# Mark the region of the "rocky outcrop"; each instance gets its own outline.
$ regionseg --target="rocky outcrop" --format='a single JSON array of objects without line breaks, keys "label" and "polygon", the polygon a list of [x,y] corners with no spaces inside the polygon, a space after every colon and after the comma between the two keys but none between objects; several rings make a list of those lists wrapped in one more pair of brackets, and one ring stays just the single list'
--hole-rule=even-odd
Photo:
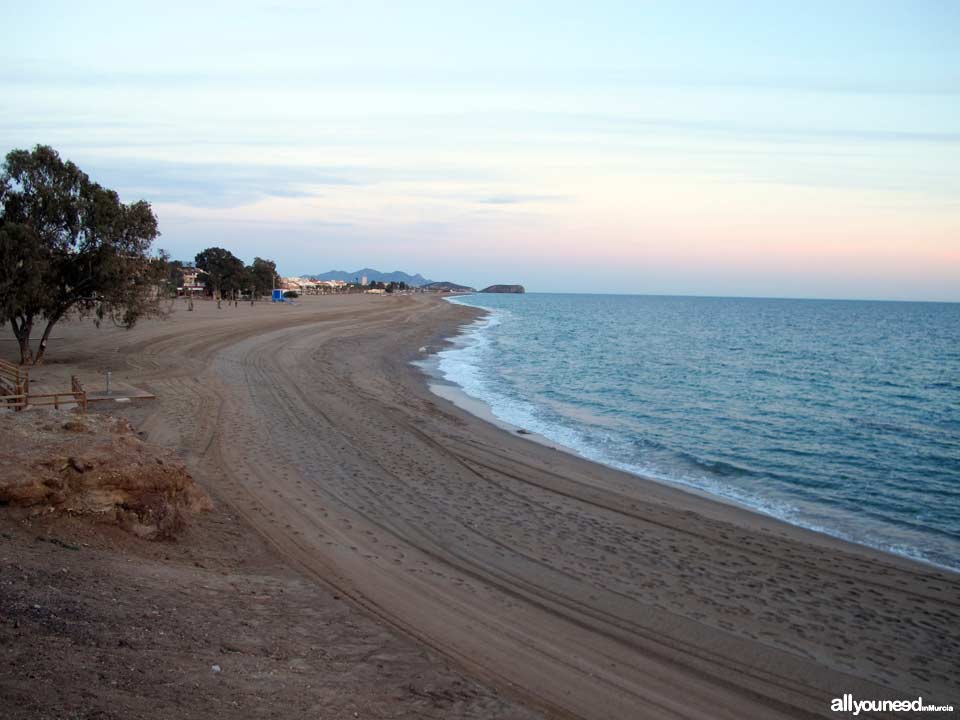
[{"label": "rocky outcrop", "polygon": [[525,288],[521,285],[490,285],[479,292],[484,293],[496,293],[519,294],[525,293]]},{"label": "rocky outcrop", "polygon": [[172,453],[142,441],[127,421],[102,415],[81,416],[70,412],[32,410],[20,413],[6,412],[0,413],[0,437],[5,438],[0,448],[0,506],[24,508],[26,512],[65,512],[96,517],[113,522],[140,536],[150,538],[171,538],[186,525],[190,514],[212,508],[212,502],[195,484],[181,461]]}]

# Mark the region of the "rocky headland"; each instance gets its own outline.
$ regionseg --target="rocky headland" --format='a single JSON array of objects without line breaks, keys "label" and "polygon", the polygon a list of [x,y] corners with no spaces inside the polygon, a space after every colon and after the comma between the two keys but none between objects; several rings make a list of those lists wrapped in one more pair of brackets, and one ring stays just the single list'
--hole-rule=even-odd
[{"label": "rocky headland", "polygon": [[492,285],[485,288],[479,292],[483,293],[521,294],[525,293],[525,288],[521,285],[508,285],[499,284],[495,285]]}]

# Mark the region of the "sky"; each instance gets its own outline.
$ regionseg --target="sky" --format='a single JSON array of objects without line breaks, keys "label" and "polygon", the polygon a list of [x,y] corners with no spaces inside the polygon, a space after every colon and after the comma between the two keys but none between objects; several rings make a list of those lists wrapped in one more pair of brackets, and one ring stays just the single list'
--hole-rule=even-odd
[{"label": "sky", "polygon": [[373,2],[11,2],[0,0],[0,152],[48,143],[126,201],[149,200],[163,233],[156,245],[184,260],[215,244],[250,262],[255,255],[274,259],[284,276],[372,266],[466,284],[521,283],[533,291],[899,299],[960,301],[960,2],[724,2],[563,2]]}]

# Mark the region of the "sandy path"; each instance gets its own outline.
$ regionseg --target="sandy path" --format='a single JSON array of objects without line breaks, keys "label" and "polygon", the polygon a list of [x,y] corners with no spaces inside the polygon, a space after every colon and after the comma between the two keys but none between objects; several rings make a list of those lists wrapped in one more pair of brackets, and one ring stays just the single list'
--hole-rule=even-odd
[{"label": "sandy path", "polygon": [[256,527],[282,555],[307,575],[333,584],[371,612],[456,660],[472,672],[559,716],[706,718],[829,716],[829,700],[849,691],[859,698],[925,698],[938,703],[960,700],[960,587],[957,577],[815,535],[585,462],[481,423],[430,394],[408,364],[419,346],[434,344],[472,312],[427,298],[313,298],[294,308],[222,309],[201,302],[196,313],[178,312],[169,323],[146,323],[130,333],[107,332],[96,341],[81,338],[75,326],[65,330],[87,365],[122,364],[127,379],[144,384],[160,397],[146,426],[152,438],[179,447],[205,484]]}]

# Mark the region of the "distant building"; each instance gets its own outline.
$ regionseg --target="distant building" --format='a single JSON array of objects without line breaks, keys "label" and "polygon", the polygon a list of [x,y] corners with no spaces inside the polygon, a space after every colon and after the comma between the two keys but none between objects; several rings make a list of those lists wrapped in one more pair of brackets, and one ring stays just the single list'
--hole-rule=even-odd
[{"label": "distant building", "polygon": [[303,295],[317,295],[337,292],[346,287],[348,283],[342,280],[316,280],[311,278],[297,277],[285,277],[280,280],[279,287],[286,291],[295,291]]},{"label": "distant building", "polygon": [[361,283],[362,286],[364,286],[368,285],[368,280],[367,276],[362,276]]},{"label": "distant building", "polygon": [[207,288],[202,275],[207,275],[206,271],[190,266],[184,266],[181,271],[183,276],[183,283],[181,287],[178,287],[178,295],[191,297],[205,295]]},{"label": "distant building", "polygon": [[331,280],[317,281],[320,292],[326,293],[337,292],[344,288],[349,284],[345,281],[336,279],[337,280]]}]

